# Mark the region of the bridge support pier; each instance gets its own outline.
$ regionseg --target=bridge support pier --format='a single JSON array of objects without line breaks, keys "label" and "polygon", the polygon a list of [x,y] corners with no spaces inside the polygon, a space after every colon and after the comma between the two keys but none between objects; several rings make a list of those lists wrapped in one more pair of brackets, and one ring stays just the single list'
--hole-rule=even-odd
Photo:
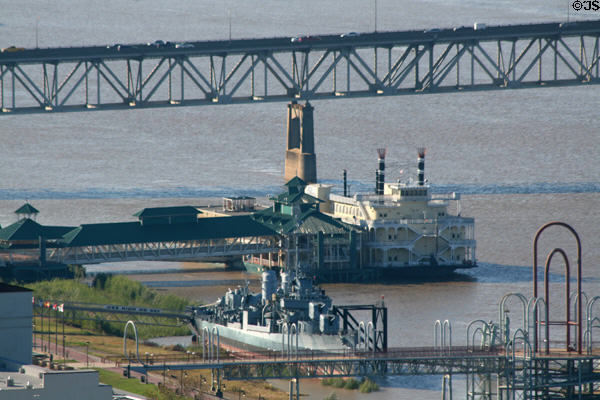
[{"label": "bridge support pier", "polygon": [[287,120],[287,148],[285,162],[285,171],[284,176],[286,182],[297,176],[307,183],[317,183],[316,155],[314,148],[314,135],[313,108],[308,102],[304,105],[292,102],[288,103]]},{"label": "bridge support pier", "polygon": [[453,400],[452,387],[452,374],[447,374],[443,376],[442,383],[442,400]]},{"label": "bridge support pier", "polygon": [[[299,382],[299,378],[294,378],[290,380],[289,391],[289,400],[300,400]],[[295,394],[294,396],[294,392],[295,390]]]},{"label": "bridge support pier", "polygon": [[211,389],[215,394],[215,396],[219,398],[223,398],[223,394],[221,384],[221,370],[217,369],[212,369],[211,372],[211,377],[212,385]]}]

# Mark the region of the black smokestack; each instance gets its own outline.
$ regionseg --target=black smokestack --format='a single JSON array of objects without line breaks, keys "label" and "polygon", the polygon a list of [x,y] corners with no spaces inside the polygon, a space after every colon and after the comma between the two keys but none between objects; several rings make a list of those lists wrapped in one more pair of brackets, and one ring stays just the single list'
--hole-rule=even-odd
[{"label": "black smokestack", "polygon": [[345,168],[343,171],[343,193],[344,197],[346,197],[348,196],[347,185],[347,171]]},{"label": "black smokestack", "polygon": [[423,147],[417,149],[418,151],[418,163],[417,168],[418,166],[418,185],[422,187],[425,183],[424,173],[425,159],[425,153],[426,149]]},{"label": "black smokestack", "polygon": [[384,195],[385,172],[385,158],[387,150],[384,148],[377,148],[378,156],[378,168],[376,178],[376,194],[380,195]]}]

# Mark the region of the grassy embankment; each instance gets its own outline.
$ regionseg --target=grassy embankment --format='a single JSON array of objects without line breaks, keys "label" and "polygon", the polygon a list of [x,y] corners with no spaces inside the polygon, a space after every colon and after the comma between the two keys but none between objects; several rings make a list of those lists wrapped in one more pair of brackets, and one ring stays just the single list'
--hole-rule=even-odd
[{"label": "grassy embankment", "polygon": [[[188,304],[187,300],[171,295],[160,294],[138,283],[121,276],[98,275],[91,286],[74,280],[58,280],[39,282],[27,285],[34,293],[36,300],[101,304],[110,304],[157,308],[174,311],[183,311]],[[80,318],[90,317],[83,312],[61,314],[49,309],[43,309],[44,313],[44,332],[50,327],[50,343],[53,348],[56,337],[62,345],[62,317],[65,316],[65,343],[67,347],[76,347],[89,350],[89,354],[105,358],[123,355],[123,323],[101,321],[98,317],[89,321]],[[144,358],[147,353],[156,356],[177,354],[183,357],[189,351],[201,354],[201,348],[194,347],[185,349],[180,346],[164,348],[144,344],[143,340],[152,337],[186,335],[191,334],[186,326],[177,328],[142,325],[137,325],[140,338],[139,352]],[[101,382],[154,399],[167,400],[183,398],[176,395],[174,391],[143,384],[135,379],[127,379],[114,372],[103,370],[99,373]],[[242,393],[248,398],[261,398],[271,400],[287,399],[287,394],[274,388],[269,383],[259,381],[249,382],[225,382],[225,391],[234,397]],[[205,391],[209,389],[210,381],[210,371],[188,371],[182,375],[167,374],[166,378],[189,394],[191,388]],[[38,314],[33,321],[37,330],[41,330],[42,318]],[[127,345],[128,349],[135,349],[135,342],[129,338]],[[133,331],[129,330],[129,336],[133,337]]]},{"label": "grassy embankment", "polygon": [[350,390],[357,390],[362,393],[370,393],[374,391],[378,391],[379,387],[377,383],[368,378],[364,378],[359,380],[352,378],[345,379],[341,378],[325,378],[320,382],[325,386],[331,386],[337,388],[342,388]]}]

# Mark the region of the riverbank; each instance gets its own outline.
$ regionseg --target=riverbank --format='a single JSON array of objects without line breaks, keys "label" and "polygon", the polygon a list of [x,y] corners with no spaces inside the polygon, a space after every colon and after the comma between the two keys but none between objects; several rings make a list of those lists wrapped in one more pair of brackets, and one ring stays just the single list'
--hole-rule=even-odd
[{"label": "riverbank", "polygon": [[[44,364],[56,368],[97,369],[100,374],[100,381],[117,389],[158,400],[169,399],[185,400],[199,398],[212,398],[211,385],[211,372],[206,370],[171,371],[166,367],[163,371],[149,373],[147,377],[132,370],[128,379],[124,374],[128,363],[123,353],[124,343],[122,337],[110,335],[100,332],[66,324],[62,327],[58,321],[44,317],[45,322],[42,326],[42,320],[39,316],[34,319],[34,326],[38,329],[43,326],[50,327],[49,332],[37,332],[34,336],[34,352]],[[153,363],[166,359],[192,360],[202,357],[202,348],[197,346],[159,346],[143,341],[139,342],[139,353],[135,354],[136,344],[134,340],[127,339],[126,346],[132,360],[137,360],[138,356],[146,362]],[[283,400],[287,399],[287,394],[264,381],[234,382],[224,381],[223,389],[225,398],[236,399],[244,392],[246,399]],[[228,354],[223,352],[222,357],[227,358]]]}]

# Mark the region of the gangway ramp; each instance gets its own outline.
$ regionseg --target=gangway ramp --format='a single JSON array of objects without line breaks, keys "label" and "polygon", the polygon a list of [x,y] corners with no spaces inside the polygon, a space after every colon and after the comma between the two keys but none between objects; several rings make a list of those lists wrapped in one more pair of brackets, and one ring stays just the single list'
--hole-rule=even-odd
[{"label": "gangway ramp", "polygon": [[90,264],[110,262],[143,260],[148,261],[203,260],[215,260],[223,257],[265,253],[277,251],[278,240],[274,231],[253,220],[247,215],[223,217],[199,218],[195,222],[189,223],[146,225],[135,222],[84,224],[65,235],[61,246],[54,248],[47,257],[47,261],[69,264]]}]

